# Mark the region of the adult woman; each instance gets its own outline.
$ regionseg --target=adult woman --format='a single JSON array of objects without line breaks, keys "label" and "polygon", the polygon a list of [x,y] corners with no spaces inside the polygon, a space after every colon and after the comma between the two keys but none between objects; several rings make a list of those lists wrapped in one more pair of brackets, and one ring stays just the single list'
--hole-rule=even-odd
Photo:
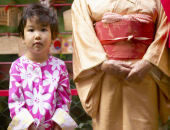
[{"label": "adult woman", "polygon": [[[84,109],[92,118],[93,122],[93,128],[97,130],[154,130],[158,129],[158,116],[160,112],[164,122],[166,122],[168,113],[168,109],[166,109],[165,113],[162,112],[170,98],[169,96],[168,79],[170,75],[170,71],[168,67],[168,51],[166,47],[165,48],[168,35],[167,23],[167,19],[161,5],[160,0],[142,1],[144,0],[75,0],[72,6],[73,35],[74,39],[73,45],[74,49],[73,58],[74,80]],[[114,26],[108,29],[112,29],[116,26],[119,30],[117,33],[125,31],[129,33],[121,35],[123,37],[114,37],[116,34],[115,30],[110,38],[106,40],[104,34],[109,35],[112,30],[104,30],[108,33],[103,32],[104,28],[109,22]],[[146,27],[142,25],[152,24],[149,27],[151,31],[147,34],[155,34],[154,37],[143,36],[144,31],[142,27]],[[135,31],[139,34],[138,37],[134,37],[135,33],[133,29],[129,30],[125,30],[129,27],[129,28],[138,27]],[[125,27],[115,25],[120,22],[127,25]],[[147,39],[153,39],[146,44],[141,43]],[[114,54],[110,52],[109,48],[113,48]],[[107,46],[106,44],[111,41],[111,45]],[[162,84],[162,79],[166,80]],[[130,21],[138,21],[132,23]],[[158,104],[160,104],[160,108],[158,108]],[[97,26],[99,22],[101,25]],[[157,86],[159,83],[159,89]],[[162,99],[167,99],[166,101]]]}]

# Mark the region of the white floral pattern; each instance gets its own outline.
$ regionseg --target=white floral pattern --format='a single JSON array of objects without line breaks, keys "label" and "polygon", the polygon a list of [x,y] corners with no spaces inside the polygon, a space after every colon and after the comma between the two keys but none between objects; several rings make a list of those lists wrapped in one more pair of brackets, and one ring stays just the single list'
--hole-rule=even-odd
[{"label": "white floral pattern", "polygon": [[14,101],[15,102],[9,103],[9,109],[15,108],[13,109],[15,109],[15,113],[18,113],[20,108],[22,108],[22,107],[25,103],[23,95],[21,94],[19,98],[14,92],[11,96]]},{"label": "white floral pattern", "polygon": [[45,109],[51,110],[49,109],[51,109],[51,105],[47,102],[44,101],[50,100],[49,99],[51,95],[50,94],[46,94],[42,95],[42,94],[37,92],[36,88],[34,88],[33,93],[32,93],[28,91],[25,92],[26,96],[28,96],[28,100],[27,98],[26,102],[28,105],[29,106],[33,106],[32,110],[34,115],[35,114],[38,112],[39,109],[41,115],[44,115],[45,113]]},{"label": "white floral pattern", "polygon": [[38,76],[39,76],[38,69],[38,68],[33,69],[33,66],[29,64],[28,63],[27,69],[22,68],[21,70],[20,68],[21,72],[21,79],[23,79],[23,81],[22,85],[25,89],[28,84],[29,89],[32,90],[32,81],[37,82],[39,81]]},{"label": "white floral pattern", "polygon": [[51,92],[55,89],[54,88],[58,86],[59,77],[59,73],[58,70],[56,70],[52,73],[54,74],[50,74],[50,72],[45,70],[44,72],[47,78],[47,80],[46,78],[43,82],[43,86],[45,86],[50,85],[49,92]]},{"label": "white floral pattern", "polygon": [[[68,112],[68,108],[67,106],[70,102],[70,94],[71,96],[70,90],[68,74],[66,67],[63,61],[52,56],[49,56],[48,60],[46,62],[39,64],[41,63],[35,63],[31,61],[27,58],[28,57],[23,56],[13,62],[10,71],[10,77],[9,100],[10,115],[13,118],[18,115],[22,109],[22,108],[27,110],[35,121],[33,122],[37,125],[37,129],[41,129],[50,130],[52,127],[53,122],[52,119],[56,110],[60,108],[67,112]],[[44,124],[41,122],[45,122]],[[23,118],[25,117],[24,115]]]},{"label": "white floral pattern", "polygon": [[52,70],[54,71],[57,67],[58,69],[61,65],[65,65],[64,62],[57,61],[56,59],[52,59],[51,63],[48,64],[52,65]]}]

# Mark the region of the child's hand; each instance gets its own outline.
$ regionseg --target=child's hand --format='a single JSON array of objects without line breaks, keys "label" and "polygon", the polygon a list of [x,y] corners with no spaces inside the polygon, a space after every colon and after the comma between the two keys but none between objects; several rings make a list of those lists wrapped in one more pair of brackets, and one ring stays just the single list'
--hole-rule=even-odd
[{"label": "child's hand", "polygon": [[149,73],[153,66],[151,63],[145,60],[142,60],[135,63],[135,64],[131,66],[132,68],[132,69],[127,77],[127,80],[130,82],[137,82],[141,81],[141,79],[145,77],[147,73]]},{"label": "child's hand", "polygon": [[128,75],[131,70],[131,67],[128,65],[120,61],[114,60],[107,60],[106,62],[105,60],[101,66],[101,70],[105,71],[104,72],[112,74],[118,77],[118,78],[125,79]]},{"label": "child's hand", "polygon": [[55,123],[54,126],[54,130],[62,130],[62,129],[59,125]]},{"label": "child's hand", "polygon": [[35,128],[34,124],[31,124],[28,129],[29,130],[36,130],[36,126]]}]

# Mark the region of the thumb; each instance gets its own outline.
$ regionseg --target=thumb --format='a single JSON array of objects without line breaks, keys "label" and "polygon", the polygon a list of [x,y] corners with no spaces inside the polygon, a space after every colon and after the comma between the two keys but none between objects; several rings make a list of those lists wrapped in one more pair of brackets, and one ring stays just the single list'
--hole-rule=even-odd
[{"label": "thumb", "polygon": [[120,65],[126,68],[132,69],[132,66],[126,64],[122,64]]},{"label": "thumb", "polygon": [[125,78],[129,81],[132,80],[134,75],[136,71],[133,69],[129,72],[129,73],[127,77]]},{"label": "thumb", "polygon": [[130,73],[131,69],[130,68],[122,67],[121,66],[121,71],[126,73]]}]

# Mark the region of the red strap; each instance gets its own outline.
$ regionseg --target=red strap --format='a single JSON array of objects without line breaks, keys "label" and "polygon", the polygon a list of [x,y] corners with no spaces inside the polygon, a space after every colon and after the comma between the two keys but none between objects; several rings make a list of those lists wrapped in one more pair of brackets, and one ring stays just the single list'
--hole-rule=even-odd
[{"label": "red strap", "polygon": [[[9,96],[8,91],[9,90],[0,90],[0,96]],[[71,94],[74,96],[78,95],[77,90],[75,89],[71,89]]]}]

